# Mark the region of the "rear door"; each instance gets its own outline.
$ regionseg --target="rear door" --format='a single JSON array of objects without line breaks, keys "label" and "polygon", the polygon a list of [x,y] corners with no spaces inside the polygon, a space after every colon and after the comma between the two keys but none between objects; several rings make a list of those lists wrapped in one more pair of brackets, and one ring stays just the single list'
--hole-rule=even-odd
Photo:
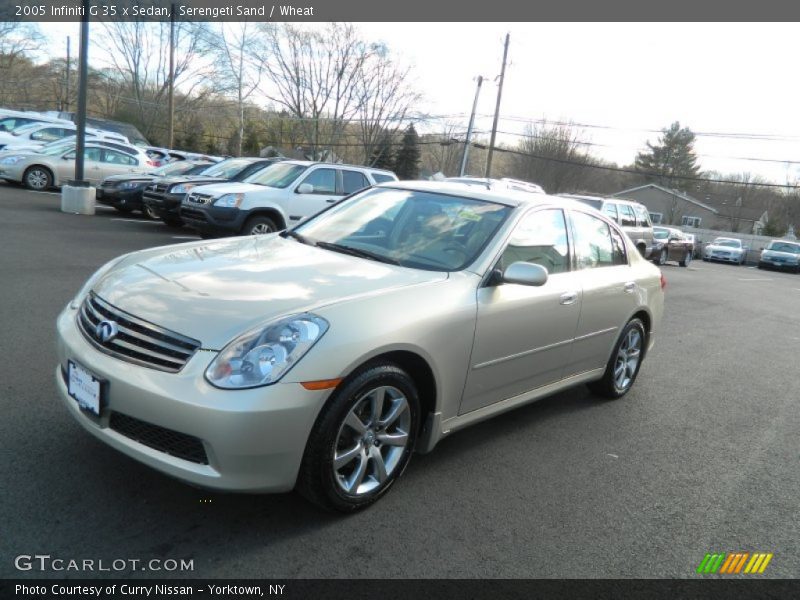
[{"label": "rear door", "polygon": [[597,216],[573,209],[570,213],[571,229],[575,252],[576,271],[580,276],[582,299],[580,317],[565,377],[581,373],[605,366],[620,331],[636,308],[638,289],[630,266],[621,232]]},{"label": "rear door", "polygon": [[111,149],[102,149],[101,167],[103,178],[114,175],[141,172],[142,170],[139,166],[139,161],[135,158],[127,154]]}]

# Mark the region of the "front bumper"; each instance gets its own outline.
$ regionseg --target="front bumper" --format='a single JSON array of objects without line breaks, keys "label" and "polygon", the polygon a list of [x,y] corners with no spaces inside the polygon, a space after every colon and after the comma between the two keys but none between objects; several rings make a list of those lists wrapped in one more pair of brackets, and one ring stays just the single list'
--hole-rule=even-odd
[{"label": "front bumper", "polygon": [[722,255],[712,253],[704,255],[704,259],[711,261],[727,262],[739,264],[739,263],[743,262],[743,257],[739,255]]},{"label": "front bumper", "polygon": [[[222,490],[256,492],[285,492],[294,487],[308,437],[316,418],[330,391],[309,391],[296,383],[280,383],[248,390],[222,390],[209,385],[204,378],[204,371],[217,352],[199,349],[181,371],[173,374],[135,365],[102,353],[86,340],[76,324],[76,310],[67,306],[57,320],[59,365],[56,370],[56,381],[60,397],[71,415],[88,431],[102,441],[133,458],[162,472],[198,486]],[[69,358],[107,382],[105,403],[99,417],[81,410],[68,393],[64,375]],[[165,436],[181,441],[192,440],[199,444],[206,460],[180,458],[170,453]],[[144,437],[130,431],[133,422],[137,431],[147,430]]]},{"label": "front bumper", "polygon": [[790,263],[767,258],[759,259],[758,268],[763,269],[767,269],[784,270],[796,272],[800,272],[800,264],[796,263]]},{"label": "front bumper", "polygon": [[248,216],[248,211],[243,211],[236,208],[230,208],[216,207],[212,205],[199,206],[183,204],[180,210],[180,219],[188,226],[200,232],[215,235],[237,235],[241,230]]},{"label": "front bumper", "polygon": [[4,179],[13,181],[18,182],[22,182],[23,173],[22,169],[13,165],[0,165],[0,179]]},{"label": "front bumper", "polygon": [[154,211],[161,218],[178,219],[181,202],[186,194],[171,194],[167,193],[160,195],[156,195],[149,193],[145,190],[143,194],[143,203]]},{"label": "front bumper", "polygon": [[105,205],[136,210],[141,210],[143,206],[143,199],[142,197],[143,187],[129,190],[121,190],[117,188],[109,187],[99,187],[96,191],[96,200]]}]

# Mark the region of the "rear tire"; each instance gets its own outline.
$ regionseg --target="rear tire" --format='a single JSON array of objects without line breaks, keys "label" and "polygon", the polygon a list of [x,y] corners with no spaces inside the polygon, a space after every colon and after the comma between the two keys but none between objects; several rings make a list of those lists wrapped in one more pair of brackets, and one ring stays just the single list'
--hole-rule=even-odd
[{"label": "rear tire", "polygon": [[660,267],[666,264],[668,256],[668,253],[666,249],[662,249],[659,254],[657,263]]},{"label": "rear tire", "polygon": [[690,263],[692,259],[692,255],[691,251],[687,251],[685,256],[683,260],[679,262],[679,266],[682,267],[687,267]]},{"label": "rear tire", "polygon": [[29,189],[36,191],[44,191],[50,188],[53,183],[53,177],[51,172],[47,168],[39,166],[32,166],[27,169],[23,176],[23,184]]},{"label": "rear tire", "polygon": [[309,436],[296,486],[297,491],[311,502],[325,509],[349,513],[365,508],[383,496],[404,471],[413,451],[419,426],[419,399],[415,383],[407,373],[393,364],[373,364],[357,372],[336,389],[323,407]]},{"label": "rear tire", "polygon": [[620,398],[626,394],[633,385],[639,372],[646,347],[647,338],[643,322],[639,318],[634,318],[627,323],[614,347],[602,379],[587,384],[588,388],[596,395],[610,399]]}]

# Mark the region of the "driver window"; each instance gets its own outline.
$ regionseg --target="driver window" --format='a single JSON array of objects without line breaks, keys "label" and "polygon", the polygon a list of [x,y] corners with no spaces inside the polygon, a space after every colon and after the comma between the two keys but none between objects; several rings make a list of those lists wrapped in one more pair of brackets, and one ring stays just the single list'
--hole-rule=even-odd
[{"label": "driver window", "polygon": [[538,264],[546,268],[549,274],[561,273],[569,270],[569,249],[565,219],[562,210],[541,210],[525,216],[515,228],[507,246],[501,258],[500,268],[504,269],[514,262],[521,261]]},{"label": "driver window", "polygon": [[311,184],[314,189],[312,193],[317,194],[334,195],[336,192],[336,172],[334,169],[322,168],[314,171],[307,176],[300,184]]}]

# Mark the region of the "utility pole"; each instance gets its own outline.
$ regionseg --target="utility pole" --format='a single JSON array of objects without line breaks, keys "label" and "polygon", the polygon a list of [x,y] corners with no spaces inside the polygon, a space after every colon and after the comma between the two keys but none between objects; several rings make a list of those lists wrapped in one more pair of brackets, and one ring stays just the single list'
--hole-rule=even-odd
[{"label": "utility pole", "polygon": [[480,74],[477,79],[477,86],[467,132],[464,150],[461,163],[459,175],[463,177],[464,176],[467,163],[469,149],[471,141],[471,138],[479,95],[483,79],[483,78]]},{"label": "utility pole", "polygon": [[67,112],[69,111],[70,99],[70,81],[71,59],[70,36],[67,36],[67,43],[66,47],[67,51],[66,68],[66,90],[65,101],[63,105],[63,110]]},{"label": "utility pole", "polygon": [[77,126],[75,174],[75,180],[72,184],[81,187],[88,187],[88,183],[84,179],[84,161],[87,91],[89,32],[89,17],[88,0],[83,0],[84,14],[81,20],[79,60],[79,79],[78,102],[76,126]]},{"label": "utility pole", "polygon": [[508,51],[511,34],[507,33],[505,40],[503,59],[497,96],[496,106],[490,140],[485,174],[486,178],[490,178],[491,174],[492,161],[498,123],[504,77],[507,60]]},{"label": "utility pole", "polygon": [[168,105],[168,148],[173,150],[174,138],[174,57],[175,35],[175,5],[173,2],[171,6],[170,29],[170,51],[169,74]]}]

